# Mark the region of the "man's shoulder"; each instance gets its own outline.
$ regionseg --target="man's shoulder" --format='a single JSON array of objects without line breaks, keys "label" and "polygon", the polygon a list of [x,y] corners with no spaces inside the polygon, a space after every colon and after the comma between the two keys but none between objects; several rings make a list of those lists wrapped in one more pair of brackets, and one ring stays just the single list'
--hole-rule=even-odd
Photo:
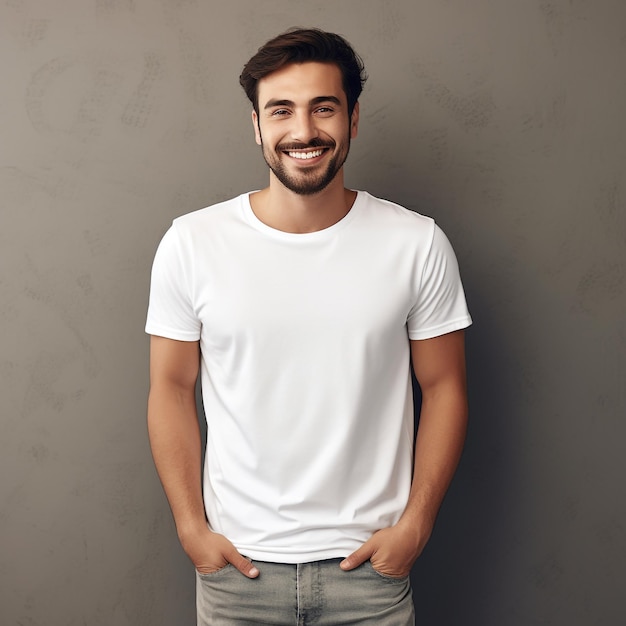
[{"label": "man's shoulder", "polygon": [[428,216],[397,203],[383,198],[375,196],[368,192],[364,191],[359,191],[359,197],[362,202],[363,212],[368,219],[376,223],[383,228],[390,228],[407,229],[414,232],[419,231],[426,233],[431,233],[434,227],[434,219]]},{"label": "man's shoulder", "polygon": [[173,222],[176,227],[180,229],[189,229],[193,230],[206,225],[224,220],[226,218],[236,215],[249,194],[246,193],[229,199],[221,201],[176,217]]}]

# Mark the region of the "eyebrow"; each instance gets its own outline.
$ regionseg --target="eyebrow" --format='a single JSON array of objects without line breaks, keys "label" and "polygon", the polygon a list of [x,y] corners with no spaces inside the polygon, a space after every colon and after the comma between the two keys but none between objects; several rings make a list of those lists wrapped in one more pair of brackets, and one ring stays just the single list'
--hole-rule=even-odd
[{"label": "eyebrow", "polygon": [[[341,102],[338,97],[332,96],[319,96],[314,98],[309,101],[309,105],[313,106],[319,104],[326,102],[330,102],[338,106],[341,106]],[[285,106],[294,107],[295,105],[294,101],[283,99],[271,99],[265,104],[264,109],[267,110],[267,109],[279,106]]]}]

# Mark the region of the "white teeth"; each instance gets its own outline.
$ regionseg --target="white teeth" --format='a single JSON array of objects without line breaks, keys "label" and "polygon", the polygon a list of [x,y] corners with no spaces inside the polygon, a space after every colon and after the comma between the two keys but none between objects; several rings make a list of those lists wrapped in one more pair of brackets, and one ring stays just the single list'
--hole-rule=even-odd
[{"label": "white teeth", "polygon": [[288,155],[293,158],[302,159],[310,159],[319,156],[323,153],[323,149],[313,151],[309,152],[288,152]]}]

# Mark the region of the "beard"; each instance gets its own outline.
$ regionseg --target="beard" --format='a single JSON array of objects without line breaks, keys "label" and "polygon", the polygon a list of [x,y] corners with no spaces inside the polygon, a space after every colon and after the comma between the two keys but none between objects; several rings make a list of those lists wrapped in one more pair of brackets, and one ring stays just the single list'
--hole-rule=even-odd
[{"label": "beard", "polygon": [[339,143],[339,147],[334,153],[325,166],[313,166],[309,168],[300,168],[296,173],[290,173],[287,169],[284,159],[290,159],[282,152],[319,148],[324,148],[328,150],[334,150],[337,144],[332,140],[313,139],[307,144],[286,143],[277,145],[273,152],[266,145],[262,140],[262,151],[264,159],[271,170],[284,187],[299,195],[312,195],[320,192],[330,184],[341,169],[347,158],[350,146],[350,138],[349,133],[345,140]]}]

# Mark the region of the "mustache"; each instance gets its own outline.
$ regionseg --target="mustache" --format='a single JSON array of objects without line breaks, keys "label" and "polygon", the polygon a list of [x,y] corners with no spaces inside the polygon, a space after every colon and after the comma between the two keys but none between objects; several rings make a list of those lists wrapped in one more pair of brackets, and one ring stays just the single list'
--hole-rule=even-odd
[{"label": "mustache", "polygon": [[306,143],[295,142],[289,143],[282,143],[277,146],[275,150],[282,151],[294,151],[321,148],[334,148],[336,144],[334,142],[317,138],[313,138],[310,142]]}]

